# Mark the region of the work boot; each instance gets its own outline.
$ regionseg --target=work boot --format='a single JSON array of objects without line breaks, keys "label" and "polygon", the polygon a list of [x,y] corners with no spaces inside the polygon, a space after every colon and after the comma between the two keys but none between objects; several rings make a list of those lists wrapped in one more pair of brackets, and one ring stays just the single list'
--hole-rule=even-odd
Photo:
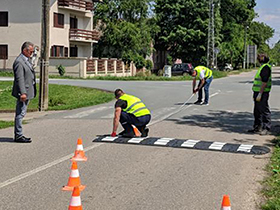
[{"label": "work boot", "polygon": [[135,137],[134,132],[132,131],[128,133],[124,133],[123,132],[122,137],[128,138],[132,138]]},{"label": "work boot", "polygon": [[262,130],[260,126],[256,126],[252,129],[248,130],[249,133],[253,133],[260,134]]},{"label": "work boot", "polygon": [[202,101],[201,100],[197,100],[197,101],[193,103],[196,105],[201,105],[202,103]]},{"label": "work boot", "polygon": [[200,105],[208,106],[210,104],[208,102],[204,102]]},{"label": "work boot", "polygon": [[149,128],[145,128],[145,129],[142,133],[141,137],[147,137],[149,132]]}]

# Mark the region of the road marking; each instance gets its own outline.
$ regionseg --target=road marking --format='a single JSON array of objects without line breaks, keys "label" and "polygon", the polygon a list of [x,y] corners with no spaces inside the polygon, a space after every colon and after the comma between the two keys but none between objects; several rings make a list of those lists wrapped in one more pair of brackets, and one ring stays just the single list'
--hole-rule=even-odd
[{"label": "road marking", "polygon": [[181,146],[181,147],[185,147],[192,148],[200,141],[198,140],[188,140],[184,142]]},{"label": "road marking", "polygon": [[219,142],[215,142],[211,144],[209,148],[210,149],[217,150],[221,150],[222,148],[226,143]]},{"label": "road marking", "polygon": [[153,144],[158,145],[167,145],[170,141],[174,139],[175,138],[161,138],[159,139]]},{"label": "road marking", "polygon": [[156,146],[163,146],[177,148],[195,149],[200,150],[205,150],[225,152],[236,153],[259,155],[265,154],[270,152],[269,148],[265,146],[260,146],[240,144],[237,144],[221,142],[205,141],[188,139],[188,140],[168,138],[146,137],[145,139],[141,138],[130,138],[118,137],[113,140],[105,141],[109,137],[101,136],[94,139],[93,142],[104,142],[117,143],[126,144],[131,143],[143,145]]},{"label": "road marking", "polygon": [[104,106],[100,107],[84,111],[78,113],[73,115],[63,117],[66,118],[82,118],[90,115],[94,113],[108,109],[109,109],[111,108],[107,106]]},{"label": "road marking", "polygon": [[[183,110],[185,110],[193,106],[195,104],[191,104],[187,106],[185,106],[194,95],[191,95],[191,97],[185,101],[183,105],[178,108],[178,109],[173,112],[169,113],[170,114],[165,115],[159,119],[157,120],[152,121],[149,125],[150,126],[158,123],[163,121],[163,120],[167,119],[172,116],[178,113]],[[219,91],[209,96],[211,98],[219,94],[220,92],[220,90],[217,90]]]},{"label": "road marking", "polygon": [[146,138],[133,138],[129,140],[128,143],[136,143],[137,144],[144,140]]},{"label": "road marking", "polygon": [[[4,187],[9,185],[26,178],[44,170],[48,169],[49,168],[65,161],[68,160],[73,157],[73,153],[59,159],[49,163],[37,168],[22,174],[13,178],[7,180],[1,183],[0,184],[0,189]],[[94,145],[93,145],[84,149],[85,152],[89,151],[93,149],[102,145],[104,144],[96,144]]]}]

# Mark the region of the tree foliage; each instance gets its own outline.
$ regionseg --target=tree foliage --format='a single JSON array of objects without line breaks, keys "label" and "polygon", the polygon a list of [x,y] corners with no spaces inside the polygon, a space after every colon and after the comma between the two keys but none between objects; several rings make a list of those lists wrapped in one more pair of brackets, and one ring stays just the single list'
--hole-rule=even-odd
[{"label": "tree foliage", "polygon": [[189,62],[198,63],[204,61],[201,55],[205,55],[207,43],[208,12],[208,2],[204,0],[156,0],[155,3],[155,10],[154,8],[156,23],[160,28],[160,32],[156,36],[156,48],[163,50],[168,50],[173,59],[179,58],[184,62]]},{"label": "tree foliage", "polygon": [[95,10],[95,24],[101,29],[102,35],[98,44],[94,46],[93,53],[94,56],[104,57],[112,57],[121,58],[128,63],[135,60],[139,60],[139,57],[144,58],[151,53],[152,34],[156,27],[152,27],[153,23],[152,21],[148,19],[148,14],[149,0],[104,0],[104,4],[98,4]]}]

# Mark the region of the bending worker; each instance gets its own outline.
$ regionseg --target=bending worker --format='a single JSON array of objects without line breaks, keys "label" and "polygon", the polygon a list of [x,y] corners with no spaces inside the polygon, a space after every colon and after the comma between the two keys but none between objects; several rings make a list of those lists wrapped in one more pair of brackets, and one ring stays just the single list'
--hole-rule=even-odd
[{"label": "bending worker", "polygon": [[[212,72],[213,71],[208,68],[203,66],[197,66],[188,73],[193,77],[193,91],[194,95],[197,91],[198,93],[198,99],[194,104],[200,105],[200,104],[204,105],[208,105],[209,101],[209,88],[211,83],[213,79]],[[202,102],[202,90],[204,87],[205,99],[204,97],[204,102]],[[196,89],[196,80],[199,79],[199,83]]]},{"label": "bending worker", "polygon": [[115,111],[113,123],[113,130],[111,136],[116,136],[117,129],[120,121],[122,126],[125,130],[119,134],[125,137],[134,137],[133,125],[136,126],[141,133],[141,137],[145,137],[148,136],[149,129],[145,126],[150,122],[151,118],[150,112],[142,101],[138,98],[134,96],[126,94],[120,89],[116,89],[115,92],[115,97],[117,100],[115,104]]}]

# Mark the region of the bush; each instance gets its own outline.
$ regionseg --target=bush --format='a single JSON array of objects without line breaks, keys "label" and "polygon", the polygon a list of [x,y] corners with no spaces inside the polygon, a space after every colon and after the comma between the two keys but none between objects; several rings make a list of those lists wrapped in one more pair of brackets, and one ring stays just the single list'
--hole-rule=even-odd
[{"label": "bush", "polygon": [[65,67],[64,66],[60,64],[61,65],[59,65],[56,67],[61,77],[62,76],[65,74]]},{"label": "bush", "polygon": [[145,59],[143,59],[145,58],[139,55],[135,57],[134,62],[137,69],[143,69],[141,68],[145,67],[146,63]]},{"label": "bush", "polygon": [[147,70],[152,70],[153,66],[153,62],[150,60],[146,60],[146,65],[145,66]]}]

